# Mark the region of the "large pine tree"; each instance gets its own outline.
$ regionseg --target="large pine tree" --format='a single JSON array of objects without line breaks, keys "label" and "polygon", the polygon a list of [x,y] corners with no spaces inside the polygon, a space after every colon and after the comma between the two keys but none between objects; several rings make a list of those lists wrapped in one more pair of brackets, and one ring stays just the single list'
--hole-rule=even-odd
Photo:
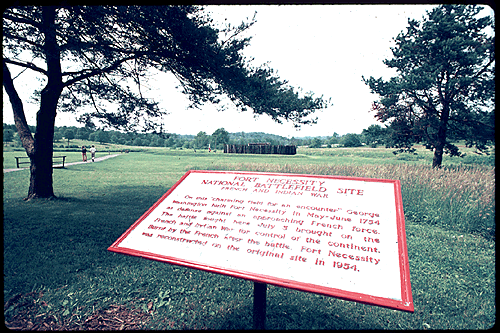
[{"label": "large pine tree", "polygon": [[[210,24],[211,20],[200,6],[60,6],[41,6],[37,7],[12,7],[3,12],[3,84],[11,102],[16,126],[23,145],[31,161],[31,178],[27,199],[53,197],[52,163],[54,128],[57,112],[76,109],[89,104],[94,110],[83,115],[80,120],[90,125],[95,118],[105,125],[124,130],[141,128],[146,131],[159,127],[159,120],[165,113],[156,103],[141,94],[141,82],[145,81],[150,68],[173,73],[194,106],[209,102],[218,103],[221,94],[228,96],[240,110],[250,109],[257,114],[267,114],[277,122],[292,121],[296,126],[315,122],[315,118],[308,117],[316,110],[326,107],[326,102],[311,93],[301,97],[267,67],[252,68],[240,52],[249,44],[249,38],[239,38],[240,33],[251,27],[253,20],[225,32],[230,38],[224,40],[222,33]],[[45,85],[39,94],[36,132],[33,137],[27,124],[22,101],[17,91],[9,68],[15,66],[44,76]],[[111,111],[99,102],[104,100],[118,106],[117,110]]]},{"label": "large pine tree", "polygon": [[479,18],[478,14],[482,8],[474,5],[442,5],[427,13],[427,17],[423,21],[410,20],[406,31],[399,34],[395,40],[396,45],[392,50],[393,58],[383,61],[387,66],[397,70],[397,75],[387,81],[380,78],[363,79],[373,92],[381,97],[373,105],[373,110],[380,121],[389,123],[394,145],[402,150],[411,150],[414,143],[422,142],[430,149],[434,149],[433,167],[441,167],[444,152],[454,156],[460,155],[459,149],[450,142],[449,138],[465,139],[470,146],[474,145],[481,150],[486,150],[488,141],[494,140],[494,93],[495,87],[494,76],[495,68],[494,35],[492,18],[488,16]]}]

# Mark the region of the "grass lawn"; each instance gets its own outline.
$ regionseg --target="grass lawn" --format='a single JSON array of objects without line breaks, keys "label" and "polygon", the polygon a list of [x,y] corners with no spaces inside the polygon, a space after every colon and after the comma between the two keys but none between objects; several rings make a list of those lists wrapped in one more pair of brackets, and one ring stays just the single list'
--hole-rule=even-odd
[{"label": "grass lawn", "polygon": [[[145,149],[100,162],[54,169],[54,190],[59,199],[24,202],[29,182],[29,170],[4,173],[4,315],[9,328],[46,329],[132,328],[169,329],[252,329],[253,282],[109,252],[107,248],[189,169],[215,169],[290,172],[401,179],[415,313],[408,313],[267,285],[267,329],[488,329],[494,325],[496,317],[494,166],[451,163],[445,169],[431,170],[429,156],[407,162],[385,151],[343,150],[301,150],[294,156],[237,155],[187,150]],[[4,169],[11,163],[20,152],[4,152]],[[81,160],[80,152],[67,152],[72,159]]]}]

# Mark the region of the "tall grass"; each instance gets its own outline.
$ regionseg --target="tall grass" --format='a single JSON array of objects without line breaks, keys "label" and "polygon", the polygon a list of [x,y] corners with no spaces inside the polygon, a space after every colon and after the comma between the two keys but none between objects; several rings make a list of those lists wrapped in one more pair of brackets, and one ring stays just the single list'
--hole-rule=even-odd
[{"label": "tall grass", "polygon": [[212,164],[209,169],[216,170],[238,170],[303,174],[329,175],[389,179],[396,179],[401,181],[402,193],[405,215],[408,223],[432,225],[446,229],[469,233],[479,233],[493,239],[495,232],[495,175],[494,168],[483,166],[451,166],[439,169],[431,169],[428,165],[414,164],[344,165],[311,165],[255,163]]},{"label": "tall grass", "polygon": [[[321,156],[333,158],[340,158],[344,159],[349,158],[354,158],[358,161],[365,158],[369,163],[380,164],[400,162],[432,165],[433,152],[420,145],[416,145],[416,154],[407,153],[397,154],[393,153],[394,149],[387,149],[382,147],[374,148],[369,147],[347,148],[322,148],[312,149],[301,147],[297,150],[298,154],[310,156]],[[462,157],[454,157],[446,156],[443,160],[443,166],[456,165],[484,165],[495,166],[495,151],[494,147],[489,150],[489,155],[479,154],[474,148],[470,148],[459,144],[460,151],[464,154]]]}]

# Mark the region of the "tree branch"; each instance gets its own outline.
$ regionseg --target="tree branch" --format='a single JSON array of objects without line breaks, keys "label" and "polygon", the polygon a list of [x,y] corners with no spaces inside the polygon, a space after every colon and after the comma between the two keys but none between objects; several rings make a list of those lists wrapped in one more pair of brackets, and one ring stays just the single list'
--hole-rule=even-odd
[{"label": "tree branch", "polygon": [[92,104],[94,107],[94,108],[98,114],[102,114],[102,113],[99,109],[93,95],[91,85],[87,77],[87,85],[89,90],[89,94]]},{"label": "tree branch", "polygon": [[226,40],[221,44],[219,51],[223,49],[226,43],[227,43],[234,38],[240,34],[247,30],[256,22],[255,19],[257,12],[254,12],[254,15],[251,22],[247,24],[242,23],[240,26],[238,26],[236,30],[233,35],[232,35]]},{"label": "tree branch", "polygon": [[32,63],[26,63],[9,59],[7,58],[5,58],[3,59],[5,63],[8,63],[22,67],[24,67],[41,73],[45,75],[47,75],[47,71],[37,66],[36,66]]},{"label": "tree branch", "polygon": [[22,102],[14,86],[12,78],[4,58],[3,65],[3,85],[9,97],[12,107],[14,118],[15,125],[23,146],[26,150],[28,156],[32,156],[35,150],[34,139],[27,123]]},{"label": "tree branch", "polygon": [[486,71],[486,70],[495,60],[495,58],[492,58],[479,72],[472,76],[473,79],[474,77],[474,79],[479,76]]},{"label": "tree branch", "polygon": [[40,48],[44,46],[28,39],[17,35],[13,35],[7,32],[4,32],[4,38],[9,38],[10,40],[14,40],[18,41],[23,42],[30,45],[35,47],[36,48]]},{"label": "tree branch", "polygon": [[[80,81],[84,80],[93,76],[98,75],[109,72],[114,70],[121,64],[126,61],[131,60],[137,57],[137,55],[133,55],[118,60],[113,63],[109,66],[102,68],[97,68],[93,70],[90,70],[86,73],[73,78],[66,81],[63,85],[66,87]],[[71,75],[73,74],[67,73],[62,74],[65,75]]]},{"label": "tree branch", "polygon": [[11,10],[3,12],[3,18],[6,19],[19,23],[24,24],[30,25],[36,28],[40,29],[43,25],[41,23],[29,18],[29,17],[21,15],[20,13],[15,13]]}]

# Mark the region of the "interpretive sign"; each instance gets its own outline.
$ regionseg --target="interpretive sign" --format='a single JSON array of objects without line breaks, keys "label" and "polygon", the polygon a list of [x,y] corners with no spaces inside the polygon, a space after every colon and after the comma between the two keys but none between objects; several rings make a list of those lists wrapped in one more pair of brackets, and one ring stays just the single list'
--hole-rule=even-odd
[{"label": "interpretive sign", "polygon": [[108,250],[270,284],[411,312],[413,309],[400,182],[396,180],[327,176],[250,172],[192,171],[187,173],[118,239]]}]

